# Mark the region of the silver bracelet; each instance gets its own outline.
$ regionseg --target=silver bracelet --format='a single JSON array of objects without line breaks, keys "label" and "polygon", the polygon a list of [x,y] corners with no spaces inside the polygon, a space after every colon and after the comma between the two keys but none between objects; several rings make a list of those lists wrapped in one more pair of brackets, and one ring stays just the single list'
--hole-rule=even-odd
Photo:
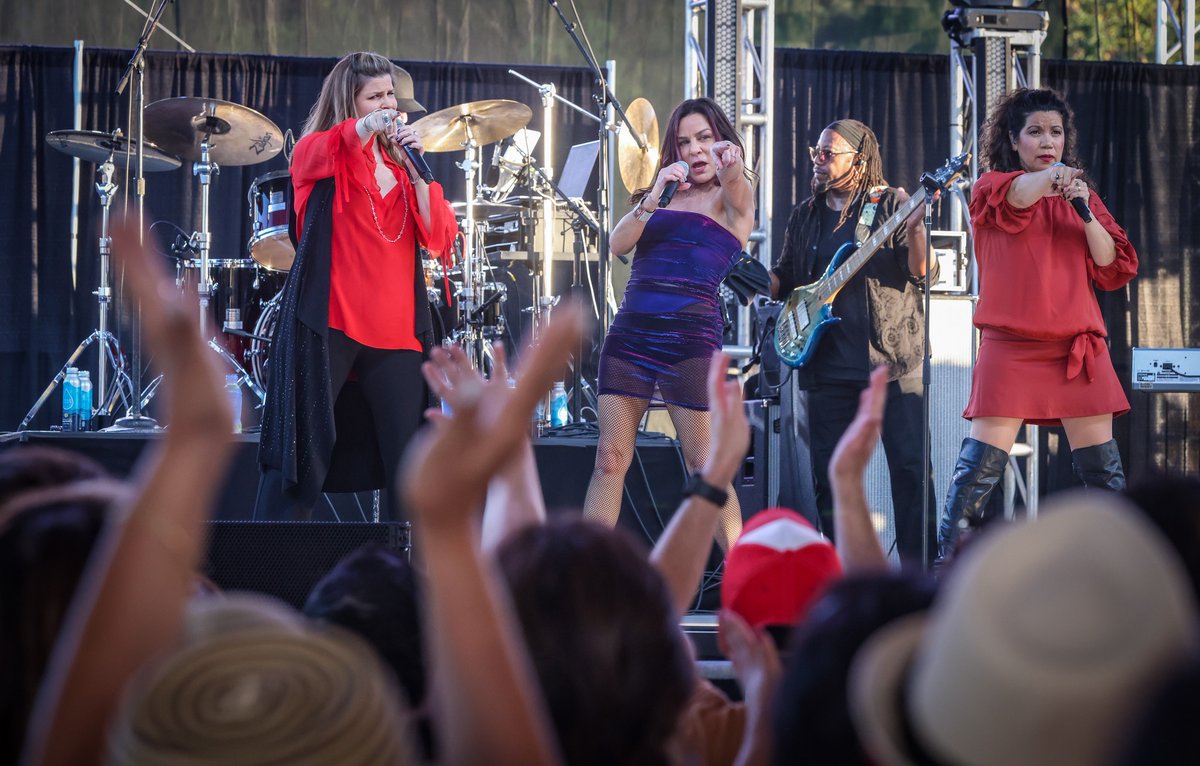
[{"label": "silver bracelet", "polygon": [[635,220],[642,222],[646,222],[650,219],[657,208],[653,210],[647,210],[642,206],[642,202],[646,199],[643,197],[635,207],[633,212]]}]

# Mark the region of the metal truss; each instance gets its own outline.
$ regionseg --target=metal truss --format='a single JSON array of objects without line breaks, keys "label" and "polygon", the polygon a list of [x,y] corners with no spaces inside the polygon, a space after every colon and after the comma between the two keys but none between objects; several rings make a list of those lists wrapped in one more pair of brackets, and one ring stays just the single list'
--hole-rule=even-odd
[{"label": "metal truss", "polygon": [[[710,95],[733,121],[745,144],[747,166],[757,174],[755,225],[746,249],[769,268],[772,256],[770,221],[773,198],[772,167],[773,146],[774,42],[774,0],[685,0],[685,99]],[[738,346],[748,349],[751,339],[749,311],[739,307],[737,322]]]},{"label": "metal truss", "polygon": [[[1160,64],[1179,63],[1190,66],[1196,64],[1196,35],[1198,30],[1195,0],[1181,0],[1183,22],[1176,13],[1172,0],[1156,0],[1156,62]],[[1173,31],[1174,43],[1170,42]]]}]

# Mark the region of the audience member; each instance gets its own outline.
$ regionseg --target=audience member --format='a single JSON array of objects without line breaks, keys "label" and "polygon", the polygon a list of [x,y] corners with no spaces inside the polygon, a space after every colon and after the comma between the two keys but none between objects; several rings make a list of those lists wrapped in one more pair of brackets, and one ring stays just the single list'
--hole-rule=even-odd
[{"label": "audience member", "polygon": [[1082,766],[1109,761],[1151,693],[1177,664],[1196,650],[1198,635],[1196,603],[1180,563],[1164,538],[1120,497],[1093,493],[1067,493],[1044,503],[1038,520],[997,530],[978,542],[957,565],[928,615],[897,620],[868,640],[855,660],[850,681],[852,708],[860,735],[872,758],[881,765],[929,762],[979,765]]},{"label": "audience member", "polygon": [[0,453],[0,507],[17,494],[26,490],[57,486],[74,481],[107,477],[108,473],[93,459],[71,451],[43,445],[23,445],[8,448]]},{"label": "audience member", "polygon": [[[31,453],[20,471],[7,472],[7,477],[25,476],[7,485],[27,487],[0,507],[0,763],[15,763],[20,754],[35,697],[73,597],[83,579],[88,560],[104,529],[110,504],[125,497],[122,485],[110,479],[71,480],[91,472],[77,470],[86,463],[73,460],[74,455],[58,450],[12,450]],[[2,460],[9,469],[15,462]],[[37,476],[39,481],[28,481],[29,476]]]},{"label": "audience member", "polygon": [[1135,482],[1124,493],[1164,535],[1178,553],[1188,574],[1195,595],[1200,601],[1200,478],[1195,476],[1173,475],[1154,475]]},{"label": "audience member", "polygon": [[833,584],[812,606],[794,631],[777,697],[772,711],[773,763],[779,766],[798,764],[838,764],[842,766],[874,766],[862,747],[850,713],[847,679],[855,652],[875,631],[898,618],[928,609],[934,598],[935,582],[922,573],[877,571],[849,575]]}]

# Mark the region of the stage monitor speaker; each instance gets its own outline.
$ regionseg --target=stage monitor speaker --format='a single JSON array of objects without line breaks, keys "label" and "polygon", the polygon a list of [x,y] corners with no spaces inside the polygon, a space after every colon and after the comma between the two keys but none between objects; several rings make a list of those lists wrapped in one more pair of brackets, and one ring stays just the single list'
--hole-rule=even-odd
[{"label": "stage monitor speaker", "polygon": [[410,528],[407,522],[370,523],[215,521],[209,524],[210,537],[204,572],[222,590],[248,590],[272,595],[298,608],[302,607],[313,585],[346,555],[368,543],[377,543],[391,550],[408,554],[410,547]]}]

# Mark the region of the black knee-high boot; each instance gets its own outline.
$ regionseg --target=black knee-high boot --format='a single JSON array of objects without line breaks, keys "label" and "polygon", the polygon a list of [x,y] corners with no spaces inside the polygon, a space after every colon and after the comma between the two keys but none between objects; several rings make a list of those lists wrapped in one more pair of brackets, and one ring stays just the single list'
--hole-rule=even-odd
[{"label": "black knee-high boot", "polygon": [[1008,462],[1008,452],[967,436],[963,442],[949,489],[938,535],[940,556],[944,558],[951,552],[954,543],[961,531],[981,521],[983,508],[988,498],[1003,474]]},{"label": "black knee-high boot", "polygon": [[1072,460],[1074,471],[1085,486],[1118,491],[1125,489],[1126,483],[1120,454],[1115,439],[1101,444],[1072,450]]}]

